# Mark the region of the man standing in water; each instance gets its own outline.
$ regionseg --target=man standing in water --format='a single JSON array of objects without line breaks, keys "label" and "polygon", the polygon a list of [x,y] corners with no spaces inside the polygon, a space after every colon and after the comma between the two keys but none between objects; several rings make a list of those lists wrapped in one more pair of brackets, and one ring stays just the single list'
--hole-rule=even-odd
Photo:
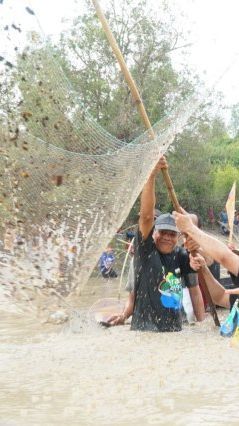
[{"label": "man standing in water", "polygon": [[135,278],[134,289],[130,294],[124,310],[122,314],[118,316],[113,316],[109,318],[108,322],[113,325],[123,324],[126,319],[132,315],[131,329],[135,330],[165,332],[174,331],[180,331],[182,328],[182,319],[181,315],[182,301],[182,278],[191,291],[192,300],[196,318],[200,321],[204,319],[204,313],[203,302],[196,275],[189,265],[189,256],[186,250],[181,247],[177,247],[178,233],[173,216],[169,213],[160,215],[154,222],[155,192],[155,181],[157,173],[163,168],[168,168],[165,157],[162,156],[149,178],[142,191],[139,225],[138,231],[136,235],[135,254]]}]

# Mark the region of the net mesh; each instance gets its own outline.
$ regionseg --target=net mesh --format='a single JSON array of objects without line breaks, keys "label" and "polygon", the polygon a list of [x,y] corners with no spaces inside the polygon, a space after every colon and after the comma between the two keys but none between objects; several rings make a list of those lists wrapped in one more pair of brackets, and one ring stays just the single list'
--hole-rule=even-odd
[{"label": "net mesh", "polygon": [[126,218],[156,162],[160,153],[166,152],[177,132],[181,131],[186,122],[197,106],[195,99],[189,99],[178,107],[171,115],[162,120],[154,126],[155,139],[147,131],[130,143],[122,142],[105,131],[90,115],[80,101],[79,97],[62,70],[56,58],[54,47],[40,35],[33,11],[20,2],[14,2],[18,9],[13,12],[23,20],[23,24],[13,25],[10,17],[12,11],[5,0],[1,7],[1,35],[3,50],[1,54],[1,112],[1,151],[0,208],[2,237],[8,250],[15,254],[14,266],[22,264],[23,275],[15,274],[12,280],[19,280],[20,275],[25,282],[30,279],[53,283],[59,288],[64,284],[64,290],[67,294],[83,288],[103,250]]}]

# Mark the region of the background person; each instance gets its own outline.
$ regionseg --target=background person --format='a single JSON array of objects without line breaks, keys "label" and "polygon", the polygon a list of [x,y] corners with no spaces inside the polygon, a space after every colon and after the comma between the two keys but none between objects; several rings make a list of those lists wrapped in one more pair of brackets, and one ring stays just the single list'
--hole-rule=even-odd
[{"label": "background person", "polygon": [[220,212],[219,216],[220,222],[220,228],[221,232],[223,235],[227,235],[229,234],[228,223],[228,216],[226,210],[226,208],[225,208]]},{"label": "background person", "polygon": [[104,278],[115,278],[118,276],[116,272],[113,268],[113,264],[115,263],[115,258],[113,250],[109,245],[106,250],[102,254],[99,261],[99,266],[101,273]]}]

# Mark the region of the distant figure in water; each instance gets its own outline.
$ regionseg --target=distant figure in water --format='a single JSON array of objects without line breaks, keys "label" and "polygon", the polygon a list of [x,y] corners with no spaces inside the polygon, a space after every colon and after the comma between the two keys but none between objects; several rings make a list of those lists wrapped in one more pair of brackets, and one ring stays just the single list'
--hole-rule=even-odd
[{"label": "distant figure in water", "polygon": [[99,261],[99,266],[101,273],[104,278],[115,278],[117,277],[117,273],[116,272],[113,268],[113,265],[115,261],[115,258],[113,250],[109,245],[106,250],[102,254]]}]

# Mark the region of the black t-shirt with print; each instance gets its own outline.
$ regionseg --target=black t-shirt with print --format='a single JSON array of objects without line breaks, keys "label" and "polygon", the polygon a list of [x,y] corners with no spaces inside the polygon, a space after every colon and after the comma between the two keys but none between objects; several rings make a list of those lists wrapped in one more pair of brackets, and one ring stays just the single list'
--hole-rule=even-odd
[{"label": "black t-shirt with print", "polygon": [[181,309],[182,305],[182,285],[181,278],[183,275],[186,286],[190,288],[190,283],[186,275],[195,272],[190,268],[189,261],[189,257],[187,251],[181,247],[176,247],[172,253],[168,254],[162,254],[157,250],[152,237],[153,229],[147,239],[144,241],[139,230],[136,236],[134,265],[135,267],[135,288],[136,296],[131,325],[131,330],[154,331],[166,332],[171,331],[180,331],[182,327]]},{"label": "black t-shirt with print", "polygon": [[[230,274],[231,278],[233,283],[235,287],[239,287],[239,274],[236,276],[231,273]],[[231,294],[229,298],[230,304],[230,310],[231,310],[235,302],[239,297],[239,295],[237,295]]]}]

